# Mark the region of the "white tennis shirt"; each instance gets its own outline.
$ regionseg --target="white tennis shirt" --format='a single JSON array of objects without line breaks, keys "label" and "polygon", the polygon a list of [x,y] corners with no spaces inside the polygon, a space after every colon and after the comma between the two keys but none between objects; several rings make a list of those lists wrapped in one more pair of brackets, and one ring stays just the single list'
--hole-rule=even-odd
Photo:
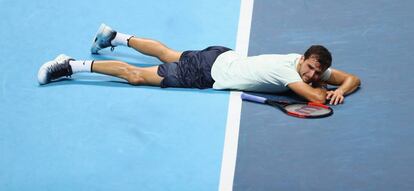
[{"label": "white tennis shirt", "polygon": [[[302,55],[298,54],[267,54],[248,57],[240,56],[236,51],[227,51],[227,52],[220,54],[217,58],[212,67],[211,73],[212,77],[215,81],[213,85],[213,89],[229,89],[249,91],[259,92],[280,93],[289,90],[287,85],[294,82],[302,81],[302,80],[296,68]],[[332,70],[328,69],[322,74],[322,80],[328,80]]]}]

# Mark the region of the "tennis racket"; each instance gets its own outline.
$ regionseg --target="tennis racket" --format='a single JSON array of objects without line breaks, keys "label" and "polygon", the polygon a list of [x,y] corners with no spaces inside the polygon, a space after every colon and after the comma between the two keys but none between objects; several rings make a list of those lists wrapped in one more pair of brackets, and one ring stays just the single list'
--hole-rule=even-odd
[{"label": "tennis racket", "polygon": [[266,104],[275,107],[279,109],[288,115],[300,118],[320,118],[327,117],[333,114],[333,109],[326,105],[318,103],[312,102],[291,102],[271,100],[266,98],[249,94],[243,93],[242,92],[241,97],[244,100],[253,102]]}]

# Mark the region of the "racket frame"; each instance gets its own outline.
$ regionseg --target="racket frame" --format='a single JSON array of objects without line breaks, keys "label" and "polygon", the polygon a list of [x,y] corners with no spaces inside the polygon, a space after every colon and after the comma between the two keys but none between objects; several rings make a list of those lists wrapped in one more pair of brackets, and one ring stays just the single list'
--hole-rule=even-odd
[{"label": "racket frame", "polygon": [[[283,101],[273,100],[258,96],[245,93],[242,93],[241,98],[248,101],[266,104],[277,108],[288,115],[300,118],[321,118],[329,116],[333,114],[333,109],[325,104],[313,102],[293,102]],[[304,104],[310,106],[322,107],[322,108],[331,110],[329,111],[331,112],[321,115],[314,116],[310,115],[305,115],[288,111],[285,107],[289,105],[293,105],[295,104]]]}]

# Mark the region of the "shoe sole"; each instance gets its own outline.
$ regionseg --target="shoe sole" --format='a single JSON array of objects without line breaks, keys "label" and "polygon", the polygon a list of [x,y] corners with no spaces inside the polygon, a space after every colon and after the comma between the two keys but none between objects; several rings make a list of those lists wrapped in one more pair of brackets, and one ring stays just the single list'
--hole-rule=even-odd
[{"label": "shoe sole", "polygon": [[47,74],[47,65],[49,65],[49,63],[54,62],[56,61],[49,61],[47,62],[46,62],[39,68],[38,73],[38,82],[40,85],[44,85],[50,82],[50,80]]},{"label": "shoe sole", "polygon": [[93,40],[93,41],[91,49],[91,53],[94,54],[99,54],[98,51],[102,49],[98,47],[97,44],[97,40],[99,39],[97,39],[99,34],[103,33],[104,30],[107,26],[105,24],[101,24]]}]

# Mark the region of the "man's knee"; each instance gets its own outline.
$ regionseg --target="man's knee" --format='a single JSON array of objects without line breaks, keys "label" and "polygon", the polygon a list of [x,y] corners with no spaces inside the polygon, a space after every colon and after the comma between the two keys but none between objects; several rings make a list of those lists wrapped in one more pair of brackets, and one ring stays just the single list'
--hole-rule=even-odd
[{"label": "man's knee", "polygon": [[131,77],[133,78],[128,78],[128,83],[130,83],[132,85],[139,85],[144,84],[144,80],[142,78],[136,77]]},{"label": "man's knee", "polygon": [[140,85],[145,83],[145,80],[142,75],[142,71],[141,71],[138,69],[133,69],[129,71],[127,78],[128,83],[129,83],[133,85]]},{"label": "man's knee", "polygon": [[159,86],[163,78],[157,74],[158,68],[158,66],[153,66],[155,67],[140,68],[136,67],[132,69],[129,69],[126,78],[129,83],[133,85],[150,85]]}]

